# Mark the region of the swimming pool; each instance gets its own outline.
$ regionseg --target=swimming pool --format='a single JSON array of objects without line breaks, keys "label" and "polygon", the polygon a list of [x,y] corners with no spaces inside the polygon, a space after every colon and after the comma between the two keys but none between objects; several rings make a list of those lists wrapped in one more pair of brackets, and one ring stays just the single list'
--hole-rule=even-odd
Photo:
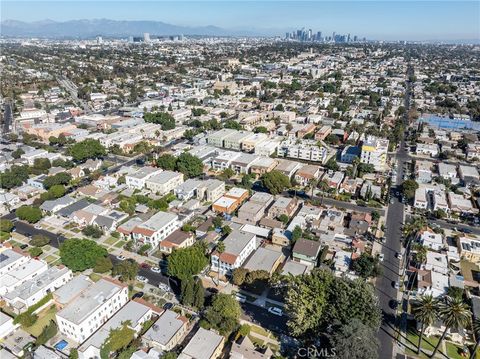
[{"label": "swimming pool", "polygon": [[61,351],[67,347],[68,346],[68,342],[64,340],[62,340],[59,342],[54,346],[57,350]]}]

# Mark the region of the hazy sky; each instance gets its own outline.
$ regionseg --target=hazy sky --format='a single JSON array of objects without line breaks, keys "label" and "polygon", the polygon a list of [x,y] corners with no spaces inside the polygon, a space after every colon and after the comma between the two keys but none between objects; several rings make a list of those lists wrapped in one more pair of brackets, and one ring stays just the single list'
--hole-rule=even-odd
[{"label": "hazy sky", "polygon": [[395,1],[391,0],[373,1],[277,1],[270,0],[258,1],[152,1],[67,1],[24,1],[20,0],[10,1],[1,0],[1,20],[10,19],[29,21],[35,21],[49,19],[60,21],[76,19],[92,19],[105,18],[117,20],[156,20],[178,25],[194,26],[213,25],[229,29],[274,29],[278,35],[283,35],[285,31],[303,27],[328,34],[334,32],[355,34],[373,39],[398,39],[415,40],[454,39],[480,39],[480,1]]}]

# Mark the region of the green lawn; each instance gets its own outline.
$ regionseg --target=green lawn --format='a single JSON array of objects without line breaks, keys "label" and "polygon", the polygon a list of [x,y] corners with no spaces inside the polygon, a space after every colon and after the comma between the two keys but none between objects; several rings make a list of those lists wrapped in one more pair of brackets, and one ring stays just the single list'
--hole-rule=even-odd
[{"label": "green lawn", "polygon": [[449,342],[445,342],[447,350],[447,356],[452,359],[461,359],[463,358],[460,353],[462,348],[459,347]]},{"label": "green lawn", "polygon": [[57,257],[52,255],[48,255],[45,259],[45,262],[46,260],[48,264],[50,264],[57,260],[59,258]]},{"label": "green lawn", "polygon": [[96,282],[102,278],[103,277],[99,274],[95,273],[91,273],[89,276],[90,279],[94,282]]},{"label": "green lawn", "polygon": [[256,326],[250,326],[250,328],[251,332],[256,333],[263,336],[268,337],[269,337],[269,332],[263,328]]},{"label": "green lawn", "polygon": [[112,245],[118,241],[118,239],[113,237],[111,237],[107,239],[104,242],[105,244]]},{"label": "green lawn", "polygon": [[127,242],[123,240],[122,240],[118,241],[118,242],[114,244],[114,247],[118,248],[122,248]]},{"label": "green lawn", "polygon": [[262,346],[264,345],[264,341],[254,336],[250,335],[248,335],[249,339],[251,340],[254,345],[258,346]]},{"label": "green lawn", "polygon": [[53,305],[38,314],[39,319],[37,321],[33,326],[26,328],[24,328],[27,332],[36,337],[38,337],[42,331],[44,327],[48,325],[48,324],[51,320],[55,320],[55,315],[57,311],[55,305]]}]

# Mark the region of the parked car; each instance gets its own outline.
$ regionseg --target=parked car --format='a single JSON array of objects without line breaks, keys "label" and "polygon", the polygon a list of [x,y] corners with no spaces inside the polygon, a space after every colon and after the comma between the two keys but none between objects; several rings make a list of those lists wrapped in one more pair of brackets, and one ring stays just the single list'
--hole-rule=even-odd
[{"label": "parked car", "polygon": [[379,261],[383,262],[384,260],[384,255],[385,254],[381,253],[378,258],[379,258]]},{"label": "parked car", "polygon": [[161,273],[161,268],[157,267],[151,267],[150,270],[155,273]]},{"label": "parked car", "polygon": [[399,283],[397,281],[393,281],[395,282],[392,282],[392,286],[396,289],[399,289]]},{"label": "parked car", "polygon": [[211,287],[209,287],[205,289],[207,290],[207,291],[213,294],[215,294],[219,293],[219,290],[215,288]]},{"label": "parked car", "polygon": [[42,226],[39,224],[37,224],[33,227],[36,229],[42,229]]},{"label": "parked car", "polygon": [[236,293],[235,295],[235,299],[241,303],[245,303],[247,298],[243,295],[239,293]]},{"label": "parked car", "polygon": [[139,292],[135,293],[132,297],[132,299],[139,298],[143,297],[144,293],[145,292]]},{"label": "parked car", "polygon": [[389,302],[389,306],[392,310],[396,310],[398,308],[399,302],[397,300],[393,299],[392,298]]},{"label": "parked car", "polygon": [[18,247],[23,250],[27,248],[29,246],[27,244],[23,244]]},{"label": "parked car", "polygon": [[174,303],[168,302],[164,304],[163,307],[164,310],[168,310],[172,309],[174,305],[172,304]]},{"label": "parked car", "polygon": [[396,256],[400,261],[403,257],[402,254],[398,252],[397,251]]},{"label": "parked car", "polygon": [[150,269],[151,267],[149,264],[145,263],[141,263],[140,266],[141,268]]},{"label": "parked car", "polygon": [[121,261],[125,260],[127,258],[122,255],[118,255],[117,257],[116,255],[116,259],[120,260]]},{"label": "parked car", "polygon": [[138,275],[140,276],[136,276],[136,280],[141,282],[144,283],[148,283],[148,279],[146,277],[142,276]]},{"label": "parked car", "polygon": [[166,292],[169,292],[171,290],[169,286],[167,284],[161,283],[158,286],[158,288]]},{"label": "parked car", "polygon": [[268,308],[268,312],[269,312],[273,314],[278,316],[282,316],[283,315],[283,311],[280,308],[276,307],[270,307]]}]

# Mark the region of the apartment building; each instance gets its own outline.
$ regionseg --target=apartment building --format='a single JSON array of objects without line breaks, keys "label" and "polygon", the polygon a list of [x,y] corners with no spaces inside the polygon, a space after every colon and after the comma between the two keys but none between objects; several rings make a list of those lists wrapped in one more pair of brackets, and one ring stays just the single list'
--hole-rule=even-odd
[{"label": "apartment building", "polygon": [[242,154],[232,161],[230,167],[234,172],[238,174],[242,174],[249,173],[252,165],[256,160],[257,156],[252,154],[246,153],[242,153]]},{"label": "apartment building", "polygon": [[184,181],[182,173],[170,171],[162,171],[146,179],[145,183],[145,187],[154,193],[156,193],[161,196],[171,192],[176,188],[181,185]]},{"label": "apartment building", "polygon": [[198,330],[178,357],[178,359],[216,359],[222,356],[222,352],[223,346],[225,338],[222,336],[210,330],[207,330],[200,327]]},{"label": "apartment building", "polygon": [[320,162],[322,163],[326,161],[327,157],[327,152],[326,148],[318,146],[316,140],[302,140],[299,144],[295,139],[291,139],[281,142],[277,150],[277,157],[285,157],[305,160],[310,161]]},{"label": "apartment building", "polygon": [[295,180],[298,184],[302,186],[306,186],[312,181],[320,178],[323,173],[323,172],[319,166],[311,165],[307,165],[305,166],[304,166],[295,173]]},{"label": "apartment building", "polygon": [[480,239],[477,237],[473,238],[463,236],[465,237],[457,237],[457,247],[461,258],[467,260],[476,264],[480,266]]},{"label": "apartment building", "polygon": [[278,197],[272,205],[268,211],[268,216],[272,218],[277,218],[282,215],[286,215],[286,216],[290,217],[294,214],[298,204],[297,198],[282,197]]},{"label": "apartment building", "polygon": [[254,234],[239,230],[234,230],[223,242],[225,246],[225,251],[220,254],[216,252],[211,256],[212,270],[219,272],[224,275],[229,274],[236,268],[241,267],[251,253],[256,250],[256,235]]},{"label": "apartment building", "polygon": [[153,167],[146,166],[137,169],[133,172],[126,175],[125,178],[127,187],[135,189],[141,189],[145,188],[146,181],[150,178],[162,172],[162,169],[157,168]]},{"label": "apartment building", "polygon": [[277,152],[278,147],[280,142],[279,141],[271,140],[267,140],[265,141],[257,144],[254,151],[256,155],[264,156],[268,157]]},{"label": "apartment building", "polygon": [[156,315],[161,314],[162,310],[147,303],[142,300],[137,299],[133,301],[130,301],[117,312],[97,331],[78,347],[78,351],[79,359],[84,359],[97,358],[101,357],[100,352],[103,345],[109,336],[112,329],[113,330],[122,327],[124,323],[128,323],[128,328],[132,329],[136,335],[141,332],[144,323],[152,319]]},{"label": "apartment building", "polygon": [[96,331],[122,307],[129,301],[128,286],[112,279],[103,278],[93,284],[85,290],[76,298],[56,314],[56,320],[59,332],[76,342],[81,343],[89,337]]},{"label": "apartment building", "polygon": [[62,266],[55,267],[51,267],[44,272],[29,280],[4,295],[3,298],[13,311],[18,314],[24,312],[31,306],[35,304],[43,298],[49,293],[59,288],[73,278],[72,271],[66,267]]},{"label": "apartment building", "polygon": [[187,332],[188,320],[187,318],[171,310],[165,310],[157,320],[143,336],[143,340],[150,346],[165,352],[173,349],[181,340]]},{"label": "apartment building", "polygon": [[253,135],[253,133],[248,131],[235,131],[235,132],[225,137],[223,142],[224,144],[224,148],[229,149],[237,150],[238,151],[242,150],[242,143],[251,136]]},{"label": "apartment building", "polygon": [[379,138],[372,136],[368,136],[362,145],[360,161],[366,164],[370,164],[374,166],[375,170],[380,171],[384,170],[385,168],[387,156],[389,141],[386,139]]},{"label": "apartment building", "polygon": [[250,172],[254,174],[262,175],[266,173],[271,172],[277,166],[278,162],[277,160],[267,157],[257,157],[255,161],[251,164],[250,168]]},{"label": "apartment building", "polygon": [[208,144],[216,147],[223,148],[224,146],[224,142],[227,137],[237,132],[236,130],[232,129],[222,129],[215,132],[211,133],[207,136],[207,142]]},{"label": "apartment building", "polygon": [[268,135],[267,135],[263,133],[254,133],[249,136],[245,138],[241,141],[241,147],[243,151],[248,152],[254,152],[257,146],[264,142],[268,139]]},{"label": "apartment building", "polygon": [[146,244],[151,244],[152,249],[157,247],[159,243],[176,230],[179,226],[178,216],[176,214],[160,211],[159,211],[149,219],[141,224],[134,227],[131,232],[134,240],[141,245]]}]

